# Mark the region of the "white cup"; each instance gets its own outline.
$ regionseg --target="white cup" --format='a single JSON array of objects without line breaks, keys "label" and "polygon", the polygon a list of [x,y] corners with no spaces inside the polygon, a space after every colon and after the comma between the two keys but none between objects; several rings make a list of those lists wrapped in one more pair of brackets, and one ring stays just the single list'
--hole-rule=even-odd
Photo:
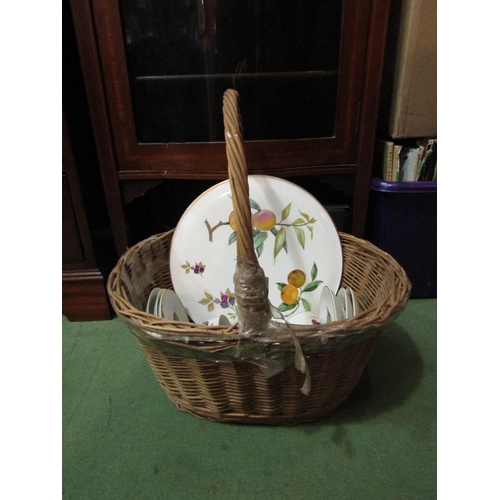
[{"label": "white cup", "polygon": [[298,325],[316,325],[321,324],[316,314],[310,311],[304,311],[293,315],[286,320],[291,324]]}]

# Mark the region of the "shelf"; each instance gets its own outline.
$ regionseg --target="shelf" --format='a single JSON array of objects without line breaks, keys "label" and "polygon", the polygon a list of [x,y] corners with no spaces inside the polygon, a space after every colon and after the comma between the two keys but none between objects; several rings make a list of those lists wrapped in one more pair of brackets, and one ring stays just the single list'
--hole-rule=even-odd
[{"label": "shelf", "polygon": [[249,79],[254,78],[258,79],[267,78],[307,78],[322,77],[337,76],[339,71],[333,70],[327,71],[304,71],[282,72],[247,73],[241,73],[237,74],[233,73],[219,74],[200,74],[178,75],[162,75],[140,76],[136,77],[136,81],[171,80],[189,80],[193,79],[210,80],[234,79],[247,78]]}]

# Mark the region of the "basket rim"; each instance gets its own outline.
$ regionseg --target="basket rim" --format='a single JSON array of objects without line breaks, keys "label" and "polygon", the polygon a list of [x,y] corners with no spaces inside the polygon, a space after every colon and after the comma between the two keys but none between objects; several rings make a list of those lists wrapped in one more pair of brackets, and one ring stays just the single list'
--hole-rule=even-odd
[{"label": "basket rim", "polygon": [[[121,271],[130,256],[144,246],[173,235],[175,228],[168,231],[155,234],[131,246],[120,258],[108,277],[107,288],[111,303],[116,314],[132,326],[134,331],[140,330],[141,334],[154,341],[162,340],[178,342],[210,342],[220,344],[237,342],[247,338],[238,332],[238,322],[234,323],[229,326],[209,326],[201,324],[164,319],[136,308],[129,300],[125,289],[120,282]],[[399,285],[390,298],[377,305],[366,309],[356,316],[348,319],[317,325],[289,325],[301,343],[309,341],[318,342],[337,341],[348,337],[364,335],[369,331],[375,332],[396,318],[399,313],[405,308],[411,292],[411,285],[405,271],[393,257],[370,242],[347,233],[339,232],[339,237],[347,242],[356,244],[362,248],[375,254],[396,273]],[[290,336],[288,328],[276,329],[273,333],[273,339],[280,341],[288,340]],[[269,338],[259,340],[269,342]]]}]

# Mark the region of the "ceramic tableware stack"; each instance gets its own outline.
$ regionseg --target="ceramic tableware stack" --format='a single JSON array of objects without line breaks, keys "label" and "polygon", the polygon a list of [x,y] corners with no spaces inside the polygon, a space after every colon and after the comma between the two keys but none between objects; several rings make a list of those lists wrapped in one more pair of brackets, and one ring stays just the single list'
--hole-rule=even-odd
[{"label": "ceramic tableware stack", "polygon": [[152,291],[149,297],[146,307],[146,311],[151,314],[167,319],[178,321],[188,322],[190,321],[183,305],[177,294],[173,290],[156,287]]},{"label": "ceramic tableware stack", "polygon": [[358,301],[352,288],[348,287],[341,287],[336,294],[327,286],[324,286],[322,292],[318,314],[318,319],[320,323],[327,323],[351,318],[361,313]]},{"label": "ceramic tableware stack", "polygon": [[[191,321],[181,301],[177,295],[173,290],[158,288],[159,287],[153,289],[149,297],[146,307],[146,312],[155,315],[159,317],[176,321],[189,322]],[[231,325],[230,320],[224,315],[222,314],[218,316],[210,318],[203,323],[208,326],[213,326],[217,325],[222,326],[227,326]]]}]

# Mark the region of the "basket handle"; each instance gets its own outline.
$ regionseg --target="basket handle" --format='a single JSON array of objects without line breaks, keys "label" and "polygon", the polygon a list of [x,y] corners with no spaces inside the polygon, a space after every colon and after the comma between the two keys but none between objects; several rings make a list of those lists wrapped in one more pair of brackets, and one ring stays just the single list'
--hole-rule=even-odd
[{"label": "basket handle", "polygon": [[247,167],[243,142],[241,120],[238,103],[238,93],[232,89],[227,89],[223,97],[223,112],[228,169],[237,234],[236,242],[237,248],[237,259],[234,282],[240,333],[246,336],[267,334],[272,316],[268,295],[268,281],[263,270],[260,266],[254,249],[253,240],[247,171]]},{"label": "basket handle", "polygon": [[[247,166],[244,150],[241,121],[241,117],[238,104],[238,93],[232,89],[227,89],[223,97],[223,112],[228,170],[237,231],[237,261],[234,281],[237,309],[239,320],[238,330],[243,335],[267,335],[269,329],[273,328],[271,324],[272,316],[271,307],[268,297],[268,280],[259,264],[253,245],[253,240]],[[285,321],[285,328],[289,330],[295,346],[295,367],[306,375],[301,391],[307,396],[310,392],[311,376],[300,344],[293,330]]]},{"label": "basket handle", "polygon": [[226,147],[226,153],[228,161],[228,173],[233,199],[233,206],[238,237],[236,241],[237,249],[237,256],[246,256],[257,260],[254,249],[251,221],[251,210],[249,200],[249,191],[247,165],[245,156],[240,113],[238,103],[238,93],[232,89],[227,89],[223,97],[223,113]]}]

